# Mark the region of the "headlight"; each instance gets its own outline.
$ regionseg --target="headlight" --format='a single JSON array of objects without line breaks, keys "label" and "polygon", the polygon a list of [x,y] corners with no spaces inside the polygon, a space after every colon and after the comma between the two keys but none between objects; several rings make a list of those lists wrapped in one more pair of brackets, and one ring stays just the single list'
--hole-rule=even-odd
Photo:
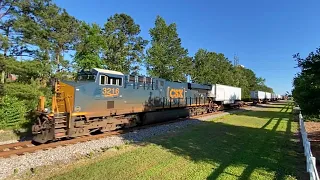
[{"label": "headlight", "polygon": [[47,113],[48,112],[48,108],[44,108],[44,112]]}]

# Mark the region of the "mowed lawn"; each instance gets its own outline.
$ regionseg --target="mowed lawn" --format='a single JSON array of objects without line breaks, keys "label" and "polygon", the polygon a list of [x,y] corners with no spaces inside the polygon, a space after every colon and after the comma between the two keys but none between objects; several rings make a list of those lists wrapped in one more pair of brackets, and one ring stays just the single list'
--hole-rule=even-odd
[{"label": "mowed lawn", "polygon": [[80,165],[72,168],[67,172],[51,177],[51,179],[301,179],[305,168],[303,152],[297,135],[293,134],[297,132],[298,126],[297,122],[292,122],[291,113],[291,104],[278,103],[267,108],[263,107],[256,108],[247,111],[225,116],[181,131],[174,134],[158,137],[152,139],[144,145],[132,148],[123,153],[118,153],[113,156],[109,156],[91,164]]}]

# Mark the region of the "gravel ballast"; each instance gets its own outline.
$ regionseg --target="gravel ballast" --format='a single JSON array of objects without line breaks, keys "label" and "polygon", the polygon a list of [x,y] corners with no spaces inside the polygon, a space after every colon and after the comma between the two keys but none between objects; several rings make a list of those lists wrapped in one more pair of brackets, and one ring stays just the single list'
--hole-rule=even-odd
[{"label": "gravel ballast", "polygon": [[139,130],[120,135],[112,136],[96,140],[60,147],[44,151],[40,151],[33,153],[7,158],[0,158],[0,179],[3,179],[11,175],[16,171],[20,173],[20,172],[41,166],[54,164],[56,162],[63,163],[67,163],[75,159],[81,155],[85,155],[90,153],[94,151],[98,151],[104,148],[104,149],[122,145],[128,142],[140,142],[150,137],[174,131],[184,128],[188,126],[200,123],[203,121],[209,120],[226,115],[231,113],[224,112],[224,113],[207,116],[196,119],[194,119],[167,124],[157,126]]}]

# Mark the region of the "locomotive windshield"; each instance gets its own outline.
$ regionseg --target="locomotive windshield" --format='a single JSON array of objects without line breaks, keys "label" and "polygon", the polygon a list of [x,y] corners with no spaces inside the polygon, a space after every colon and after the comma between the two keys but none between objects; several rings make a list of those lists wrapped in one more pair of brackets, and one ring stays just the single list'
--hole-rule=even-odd
[{"label": "locomotive windshield", "polygon": [[96,73],[94,73],[90,71],[82,71],[78,73],[77,76],[77,81],[95,81],[96,77]]}]

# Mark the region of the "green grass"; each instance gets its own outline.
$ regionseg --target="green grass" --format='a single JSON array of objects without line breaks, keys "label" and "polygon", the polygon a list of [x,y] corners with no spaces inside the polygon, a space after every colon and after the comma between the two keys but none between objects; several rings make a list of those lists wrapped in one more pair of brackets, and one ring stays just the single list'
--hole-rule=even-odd
[{"label": "green grass", "polygon": [[274,105],[269,108],[261,108],[230,115],[183,130],[177,133],[151,139],[144,145],[120,154],[101,159],[92,163],[76,166],[64,173],[51,177],[51,179],[300,179],[305,169],[304,157],[302,153],[301,145],[293,134],[297,130],[298,126],[297,122],[292,122],[291,117],[291,105]]},{"label": "green grass", "polygon": [[0,130],[0,142],[5,141],[14,140],[18,140],[19,138],[17,134],[12,131],[8,131],[8,130],[6,131]]},{"label": "green grass", "polygon": [[20,128],[22,129],[10,130],[4,130],[0,129],[0,142],[12,140],[19,140],[27,138],[30,138],[30,132],[26,129]]}]

